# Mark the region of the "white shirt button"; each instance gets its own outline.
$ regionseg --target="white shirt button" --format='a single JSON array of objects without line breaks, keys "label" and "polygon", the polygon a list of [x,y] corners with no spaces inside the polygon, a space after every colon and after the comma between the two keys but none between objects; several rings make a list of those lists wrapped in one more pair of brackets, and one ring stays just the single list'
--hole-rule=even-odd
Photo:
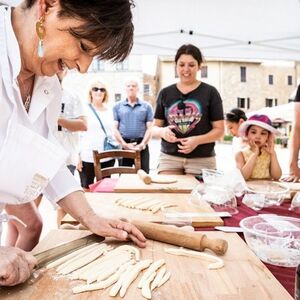
[{"label": "white shirt button", "polygon": [[48,95],[49,93],[49,92],[46,88],[44,91],[44,94]]}]

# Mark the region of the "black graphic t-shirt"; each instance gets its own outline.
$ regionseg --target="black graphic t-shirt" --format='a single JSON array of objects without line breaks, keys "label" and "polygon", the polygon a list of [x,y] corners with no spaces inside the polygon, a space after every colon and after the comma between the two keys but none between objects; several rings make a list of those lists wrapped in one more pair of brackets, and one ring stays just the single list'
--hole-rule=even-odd
[{"label": "black graphic t-shirt", "polygon": [[[187,94],[183,94],[177,89],[176,83],[161,90],[158,96],[156,109],[154,119],[164,120],[164,126],[175,125],[174,132],[178,138],[181,138],[200,135],[208,133],[212,128],[212,122],[222,120],[224,119],[222,101],[218,92],[214,87],[203,82],[195,89]],[[179,153],[177,143],[170,143],[162,139],[161,148],[162,152],[167,154],[190,158],[201,157],[208,157],[215,156],[214,147],[215,143],[211,143],[199,145],[190,153],[188,154]]]}]

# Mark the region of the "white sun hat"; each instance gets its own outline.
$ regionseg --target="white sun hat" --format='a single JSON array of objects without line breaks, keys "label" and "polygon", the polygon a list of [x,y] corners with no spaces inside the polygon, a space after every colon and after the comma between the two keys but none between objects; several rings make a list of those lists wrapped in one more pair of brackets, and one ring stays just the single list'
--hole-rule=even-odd
[{"label": "white sun hat", "polygon": [[242,123],[239,128],[239,132],[240,136],[246,136],[246,133],[249,126],[254,125],[261,127],[276,135],[281,135],[281,132],[272,126],[272,123],[268,116],[264,115],[254,114],[256,115],[251,116],[248,120]]}]

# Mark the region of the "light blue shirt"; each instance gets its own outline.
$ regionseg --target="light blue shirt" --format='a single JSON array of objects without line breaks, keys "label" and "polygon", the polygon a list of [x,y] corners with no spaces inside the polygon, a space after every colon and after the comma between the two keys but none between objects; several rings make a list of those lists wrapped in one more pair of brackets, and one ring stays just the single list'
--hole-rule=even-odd
[{"label": "light blue shirt", "polygon": [[153,122],[153,112],[152,108],[148,102],[138,99],[136,104],[132,107],[128,102],[128,98],[115,104],[114,109],[113,107],[114,120],[119,123],[119,130],[123,138],[128,139],[132,139],[143,138],[147,129],[147,122]]}]

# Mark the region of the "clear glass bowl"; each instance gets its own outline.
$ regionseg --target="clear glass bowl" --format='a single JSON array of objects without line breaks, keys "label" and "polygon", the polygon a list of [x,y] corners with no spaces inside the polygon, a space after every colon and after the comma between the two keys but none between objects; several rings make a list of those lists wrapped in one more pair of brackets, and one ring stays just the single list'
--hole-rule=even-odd
[{"label": "clear glass bowl", "polygon": [[224,175],[225,174],[221,171],[210,169],[202,169],[202,174],[203,182],[207,185],[214,185],[218,184],[219,180],[221,183],[222,181]]},{"label": "clear glass bowl", "polygon": [[263,196],[264,196],[264,207],[272,206],[275,205],[279,206],[284,200],[289,192],[289,188],[284,184],[282,183],[263,180],[254,180],[256,181],[251,181],[247,182],[247,193],[254,194],[259,194]]},{"label": "clear glass bowl", "polygon": [[275,215],[263,215],[248,217],[241,220],[240,225],[243,229],[246,242],[253,252],[264,262],[274,265],[286,267],[296,267],[300,262],[300,219],[289,217],[283,217]]},{"label": "clear glass bowl", "polygon": [[190,204],[194,206],[200,206],[201,201],[204,201],[210,204],[211,207],[217,212],[228,212],[232,215],[238,213],[237,204],[236,198],[233,192],[225,188],[220,186],[210,185],[199,184],[192,192],[189,198]]}]

